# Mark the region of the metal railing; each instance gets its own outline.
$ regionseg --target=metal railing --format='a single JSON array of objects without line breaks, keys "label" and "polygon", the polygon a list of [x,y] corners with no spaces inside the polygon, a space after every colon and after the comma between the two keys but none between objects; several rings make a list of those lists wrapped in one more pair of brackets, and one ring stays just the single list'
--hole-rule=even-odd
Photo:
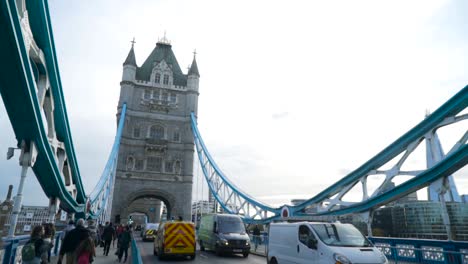
[{"label": "metal railing", "polygon": [[140,252],[135,239],[132,236],[131,247],[131,256],[132,264],[141,264],[143,263]]},{"label": "metal railing", "polygon": [[[21,251],[23,247],[30,239],[30,235],[23,235],[10,238],[5,237],[1,239],[0,259],[0,263],[5,264],[12,264],[21,263]],[[61,238],[62,232],[57,232],[54,239],[55,241],[54,246],[51,253],[52,256],[57,256],[61,243]]]},{"label": "metal railing", "polygon": [[391,238],[369,237],[370,241],[385,254],[388,260],[394,263],[443,263],[468,264],[468,242],[456,241],[427,240],[425,239],[407,239]]}]

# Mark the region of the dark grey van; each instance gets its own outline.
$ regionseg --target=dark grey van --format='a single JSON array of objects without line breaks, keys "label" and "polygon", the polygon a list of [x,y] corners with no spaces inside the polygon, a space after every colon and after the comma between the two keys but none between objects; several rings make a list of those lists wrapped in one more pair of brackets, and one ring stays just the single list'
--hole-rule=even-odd
[{"label": "dark grey van", "polygon": [[248,234],[246,233],[245,226],[240,216],[227,214],[210,214],[202,216],[198,233],[198,241],[200,246],[200,250],[210,249],[215,251],[219,255],[223,253],[241,254],[245,257],[248,257],[250,250],[250,240]]}]

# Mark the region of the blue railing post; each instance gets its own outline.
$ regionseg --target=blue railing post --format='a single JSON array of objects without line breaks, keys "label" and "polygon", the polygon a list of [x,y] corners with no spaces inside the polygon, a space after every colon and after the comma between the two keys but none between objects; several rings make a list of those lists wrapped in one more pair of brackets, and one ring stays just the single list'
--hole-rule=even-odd
[{"label": "blue railing post", "polygon": [[54,255],[57,256],[58,254],[59,249],[60,245],[60,243],[61,233],[57,233],[56,237],[55,238],[54,251]]},{"label": "blue railing post", "polygon": [[17,248],[20,242],[18,239],[12,239],[11,242],[11,244],[6,247],[5,250],[5,255],[3,260],[3,264],[11,264],[15,263],[16,254],[17,252]]},{"label": "blue railing post", "polygon": [[[12,255],[13,241],[5,248],[5,250],[3,260],[3,264],[7,264],[11,263],[10,258],[11,260]],[[14,255],[13,258],[14,260]]]},{"label": "blue railing post", "polygon": [[132,264],[141,264],[143,263],[140,252],[136,243],[135,239],[133,237],[132,239],[131,246],[131,250]]}]

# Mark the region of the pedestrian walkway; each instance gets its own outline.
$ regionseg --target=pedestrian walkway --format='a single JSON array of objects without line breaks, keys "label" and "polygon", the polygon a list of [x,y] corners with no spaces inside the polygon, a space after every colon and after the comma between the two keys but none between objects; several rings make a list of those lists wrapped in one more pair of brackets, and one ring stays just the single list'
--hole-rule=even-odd
[{"label": "pedestrian walkway", "polygon": [[[117,255],[115,255],[117,248],[111,246],[109,252],[108,256],[104,256],[103,253],[103,247],[97,247],[96,250],[96,255],[95,259],[93,263],[96,264],[103,264],[114,263],[118,263],[118,260]],[[131,262],[130,249],[128,251],[128,256],[126,264]],[[122,257],[122,261],[123,263],[123,259]]]},{"label": "pedestrian walkway", "polygon": [[[108,256],[104,256],[103,253],[103,247],[97,247],[96,250],[96,256],[93,262],[93,264],[108,264],[112,263],[114,264],[118,263],[118,260],[117,255],[113,254],[116,252],[117,248],[111,246]],[[53,256],[52,258],[51,256],[51,264],[56,264],[58,259],[58,257],[57,256]],[[128,254],[127,263],[131,264],[131,251],[129,247]],[[122,260],[121,264],[122,262],[123,264],[123,258]]]},{"label": "pedestrian walkway", "polygon": [[262,256],[266,256],[266,248],[265,244],[262,243],[261,245],[260,243],[255,251],[255,247],[252,243],[250,253]]}]

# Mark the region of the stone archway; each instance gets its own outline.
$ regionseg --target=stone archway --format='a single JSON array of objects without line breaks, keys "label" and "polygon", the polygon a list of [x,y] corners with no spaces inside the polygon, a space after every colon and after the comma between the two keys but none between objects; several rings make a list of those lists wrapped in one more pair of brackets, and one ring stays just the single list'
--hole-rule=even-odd
[{"label": "stone archway", "polygon": [[131,207],[132,203],[140,199],[149,198],[153,198],[162,201],[166,205],[167,211],[167,217],[169,218],[178,212],[174,208],[177,207],[177,203],[176,197],[172,194],[163,190],[149,188],[147,189],[143,189],[133,192],[129,193],[121,200],[123,201],[122,206],[118,209],[120,209],[116,214],[120,215],[121,222],[122,221],[126,220],[130,214],[134,212],[139,211],[146,214],[150,216],[149,218],[155,221],[151,218],[151,214],[148,214],[150,211],[148,206]]}]

